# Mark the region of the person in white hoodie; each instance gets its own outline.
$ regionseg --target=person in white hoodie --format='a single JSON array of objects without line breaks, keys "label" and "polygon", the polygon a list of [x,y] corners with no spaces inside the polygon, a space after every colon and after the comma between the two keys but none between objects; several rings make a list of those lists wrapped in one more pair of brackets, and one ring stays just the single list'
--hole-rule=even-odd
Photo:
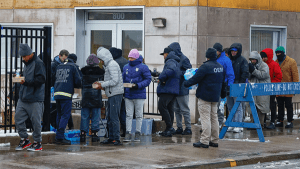
[{"label": "person in white hoodie", "polygon": [[104,81],[102,82],[96,82],[94,83],[99,85],[97,89],[101,89],[105,90],[105,93],[108,98],[107,108],[106,110],[108,111],[107,115],[109,135],[109,139],[105,140],[100,143],[105,144],[107,144],[122,145],[121,141],[120,143],[120,124],[119,119],[121,104],[123,96],[124,90],[122,74],[119,66],[117,62],[113,59],[112,55],[109,50],[103,47],[99,47],[97,51],[97,56],[102,64],[105,71],[104,77]]}]

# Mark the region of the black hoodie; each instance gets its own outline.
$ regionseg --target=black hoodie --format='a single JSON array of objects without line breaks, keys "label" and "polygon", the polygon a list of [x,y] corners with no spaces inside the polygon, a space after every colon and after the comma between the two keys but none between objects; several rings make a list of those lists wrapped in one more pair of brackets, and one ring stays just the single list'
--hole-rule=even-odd
[{"label": "black hoodie", "polygon": [[114,60],[119,64],[121,71],[122,72],[123,72],[123,68],[127,63],[128,65],[128,60],[127,60],[123,57],[122,56],[122,50],[117,48],[112,47],[112,48],[109,49],[109,51],[110,51],[112,55]]},{"label": "black hoodie", "polygon": [[[234,83],[245,83],[248,78],[249,74],[249,68],[248,61],[241,55],[242,51],[242,44],[238,43],[234,43],[230,46],[229,53],[229,58],[231,59],[234,72],[235,78]],[[233,57],[231,54],[231,49],[233,48],[237,48],[238,52],[236,56]]]}]

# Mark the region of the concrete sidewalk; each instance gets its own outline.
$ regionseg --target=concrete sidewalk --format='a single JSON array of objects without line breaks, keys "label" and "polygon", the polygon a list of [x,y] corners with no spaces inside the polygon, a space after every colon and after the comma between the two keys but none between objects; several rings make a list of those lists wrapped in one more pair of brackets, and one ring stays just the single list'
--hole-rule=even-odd
[{"label": "concrete sidewalk", "polygon": [[17,152],[14,150],[15,146],[5,147],[0,148],[0,168],[97,168],[182,168],[186,167],[191,168],[219,168],[252,164],[273,161],[300,158],[300,151],[299,126],[298,124],[292,129],[277,128],[276,130],[263,130],[266,142],[262,143],[258,141],[256,130],[246,130],[242,133],[227,133],[224,139],[220,140],[218,149],[211,147],[207,149],[193,147],[192,143],[199,141],[200,133],[200,127],[196,125],[192,125],[193,135],[189,136],[176,135],[168,138],[157,135],[147,136],[142,136],[141,142],[132,142],[126,143],[122,146],[105,146],[98,143],[91,143],[89,139],[88,144],[78,143],[68,146],[57,145],[53,144],[43,144],[44,151],[40,152],[29,152],[25,151]]}]

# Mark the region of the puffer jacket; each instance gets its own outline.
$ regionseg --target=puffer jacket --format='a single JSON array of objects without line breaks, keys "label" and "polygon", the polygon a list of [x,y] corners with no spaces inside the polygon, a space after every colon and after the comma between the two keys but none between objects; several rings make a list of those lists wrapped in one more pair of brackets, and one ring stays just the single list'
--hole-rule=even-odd
[{"label": "puffer jacket", "polygon": [[[231,59],[234,72],[235,77],[234,82],[235,83],[245,83],[249,76],[249,68],[248,61],[241,55],[242,51],[242,45],[239,43],[234,43],[230,46],[229,53],[229,58]],[[237,48],[238,52],[236,56],[233,57],[231,54],[231,49],[233,48]]]},{"label": "puffer jacket", "polygon": [[189,93],[189,89],[184,86],[183,84],[184,80],[185,82],[184,75],[187,69],[191,69],[192,67],[192,66],[189,59],[182,53],[180,45],[178,42],[174,42],[169,45],[169,49],[170,47],[180,59],[179,65],[181,73],[180,78],[180,90],[179,95],[181,96],[190,94]]},{"label": "puffer jacket", "polygon": [[55,57],[51,63],[51,86],[54,86],[55,81],[56,77],[56,69],[58,65],[62,63],[59,58],[59,55]]},{"label": "puffer jacket", "polygon": [[92,84],[97,81],[103,81],[104,75],[104,70],[102,69],[97,65],[98,66],[86,66],[81,69],[82,75],[83,73],[82,84],[82,101],[81,106],[84,108],[101,108],[103,107],[101,90],[99,90],[92,88]]},{"label": "puffer jacket", "polygon": [[[280,66],[282,73],[282,81],[280,82],[299,82],[299,76],[298,69],[296,61],[292,58],[288,56],[286,56],[284,60],[281,64]],[[293,97],[293,95],[280,95],[277,97]],[[276,61],[278,63],[279,63],[277,59]]]},{"label": "puffer jacket", "polygon": [[226,71],[225,78],[225,84],[226,82],[228,86],[229,86],[234,83],[235,76],[234,73],[231,60],[225,55],[225,52],[222,52],[220,57],[217,60],[217,62],[221,64],[223,66],[225,73]]},{"label": "puffer jacket", "polygon": [[123,75],[123,82],[126,83],[133,83],[138,85],[138,89],[132,88],[126,88],[124,89],[125,91],[124,97],[130,99],[146,99],[146,87],[149,86],[150,83],[152,78],[148,66],[142,63],[143,59],[144,58],[140,55],[141,56],[137,59],[133,61],[129,61],[129,63],[128,64],[124,66]]},{"label": "puffer jacket", "polygon": [[101,82],[101,86],[105,89],[105,93],[107,97],[110,97],[121,94],[124,94],[124,90],[122,74],[119,66],[117,62],[113,60],[113,58],[109,50],[103,47],[99,47],[97,51],[97,56],[100,60],[104,61],[104,65],[103,66],[105,71],[104,78],[104,82]]},{"label": "puffer jacket", "polygon": [[269,48],[267,48],[261,51],[261,52],[265,53],[267,56],[268,60],[266,62],[269,68],[269,72],[271,80],[272,83],[281,82],[282,78],[282,72],[280,67],[278,63],[276,63],[273,59],[273,50]]},{"label": "puffer jacket", "polygon": [[180,85],[181,72],[179,66],[180,58],[177,56],[176,55],[174,51],[173,51],[169,53],[165,60],[165,64],[162,73],[159,75],[158,80],[159,78],[159,83],[157,87],[157,95],[160,96],[160,94],[172,94],[179,95]]},{"label": "puffer jacket", "polygon": [[[260,55],[257,51],[254,51],[250,53],[250,55],[249,59],[256,59],[257,61],[258,62],[254,65],[255,69],[250,75],[249,81],[252,83],[269,83],[271,82],[269,74],[269,68],[267,64],[263,62]],[[270,96],[253,96],[254,100],[255,100],[255,104],[259,110],[263,113],[268,113],[270,110]]]}]

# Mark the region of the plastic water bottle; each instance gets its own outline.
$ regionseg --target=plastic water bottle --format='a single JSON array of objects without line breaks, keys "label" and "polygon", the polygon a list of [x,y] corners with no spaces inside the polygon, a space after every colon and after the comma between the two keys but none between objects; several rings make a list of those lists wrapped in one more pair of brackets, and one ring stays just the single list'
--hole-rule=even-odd
[{"label": "plastic water bottle", "polygon": [[16,70],[16,77],[20,77],[20,73],[19,70]]},{"label": "plastic water bottle", "polygon": [[54,87],[51,87],[51,101],[52,101],[56,100],[54,98]]},{"label": "plastic water bottle", "polygon": [[[193,77],[196,73],[198,69],[199,68],[190,68],[192,69],[187,69],[184,75],[185,80],[188,80]],[[198,86],[198,84],[194,85],[188,88],[191,90],[196,90]]]},{"label": "plastic water bottle", "polygon": [[224,107],[226,100],[226,96],[223,100],[222,98],[220,104],[219,108],[222,114],[224,114]]}]

